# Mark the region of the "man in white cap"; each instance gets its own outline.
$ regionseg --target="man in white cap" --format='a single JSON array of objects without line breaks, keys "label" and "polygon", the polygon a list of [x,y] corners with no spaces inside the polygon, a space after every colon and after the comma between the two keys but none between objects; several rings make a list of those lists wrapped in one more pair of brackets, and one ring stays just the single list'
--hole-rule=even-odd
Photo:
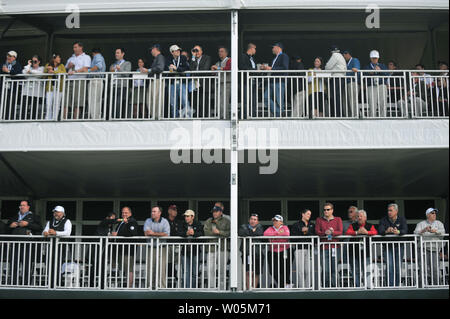
[{"label": "man in white cap", "polygon": [[440,265],[444,263],[443,256],[439,257],[439,252],[444,251],[445,244],[442,241],[442,235],[445,234],[444,224],[436,219],[438,210],[434,208],[429,208],[426,212],[426,220],[417,224],[414,234],[422,236],[424,248],[423,253],[425,273],[425,279],[429,285],[444,285],[444,277],[439,272]]},{"label": "man in white cap", "polygon": [[[188,97],[187,86],[187,80],[181,79],[170,79],[169,82],[170,91],[169,98],[171,110],[170,115],[171,118],[186,117],[192,117],[192,111],[190,106],[190,102]],[[183,76],[181,73],[189,70],[189,64],[186,56],[181,55],[181,48],[177,45],[172,45],[169,49],[172,56],[166,60],[166,68],[172,73],[177,73],[175,76],[179,78]]]},{"label": "man in white cap", "polygon": [[374,79],[367,79],[366,86],[367,84],[366,90],[367,98],[369,106],[369,117],[386,117],[387,95],[387,77],[389,74],[388,72],[379,72],[383,70],[388,70],[387,66],[379,62],[380,56],[379,52],[376,50],[372,50],[370,53],[370,58],[371,62],[363,69],[366,70],[378,71],[376,72],[367,72],[363,75],[374,77]]},{"label": "man in white cap", "polygon": [[47,223],[45,228],[42,234],[46,237],[50,236],[67,237],[71,235],[72,227],[71,221],[65,217],[65,211],[64,207],[60,206],[56,206],[53,210],[53,218]]},{"label": "man in white cap", "polygon": [[[5,106],[2,114],[0,114],[0,118],[5,119],[15,119],[15,108],[11,105],[18,104],[14,101],[17,99],[16,95],[18,88],[18,84],[11,84],[9,88],[5,91],[6,101]],[[13,51],[9,51],[7,54],[6,61],[2,66],[0,74],[13,75],[17,75],[22,73],[22,68],[21,64],[17,60],[17,56],[18,56],[17,52]],[[2,92],[2,81],[0,81],[0,92]],[[18,95],[20,96],[20,92]]]},{"label": "man in white cap", "polygon": [[344,116],[348,113],[342,109],[342,98],[344,95],[345,89],[344,91],[345,80],[344,76],[346,75],[347,65],[344,57],[341,53],[340,49],[335,45],[330,48],[331,56],[325,67],[325,70],[334,71],[331,75],[331,78],[328,86],[329,90],[329,96],[332,104],[331,104],[329,113],[325,115],[328,116],[337,117]]}]

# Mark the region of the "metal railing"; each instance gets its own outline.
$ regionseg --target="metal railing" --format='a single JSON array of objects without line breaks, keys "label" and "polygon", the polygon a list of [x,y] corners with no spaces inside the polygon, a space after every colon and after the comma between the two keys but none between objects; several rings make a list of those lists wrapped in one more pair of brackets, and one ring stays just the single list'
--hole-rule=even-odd
[{"label": "metal railing", "polygon": [[[61,74],[54,75],[46,74],[35,75],[0,76],[0,121],[60,121],[118,120],[229,119],[231,106],[231,73],[227,71],[190,71],[185,73],[167,72],[152,76],[138,72],[102,73],[89,73],[73,75]],[[420,74],[415,70],[378,71],[368,70],[345,73],[334,71],[309,70],[305,71],[239,71],[239,119],[360,119],[448,118],[449,112],[449,80],[448,71],[424,71]]]},{"label": "metal railing", "polygon": [[[98,237],[76,236],[60,238],[48,238],[40,236],[13,236],[1,235],[0,240],[0,288],[107,290],[186,290],[229,291],[229,278],[230,244],[228,238],[208,237],[191,238],[173,237],[158,238],[148,237]],[[301,237],[256,237],[240,238],[240,256],[242,271],[239,275],[239,285],[243,291],[286,290],[311,291],[338,290],[398,289],[448,288],[448,265],[449,243],[448,235],[425,238],[418,235],[399,236],[339,236],[331,242],[317,236]]]},{"label": "metal railing", "polygon": [[194,71],[183,73],[165,72],[159,75],[150,75],[136,72],[104,73],[79,73],[75,75],[62,74],[52,75],[48,74],[8,76],[0,75],[0,121],[58,121],[120,120],[195,119],[226,119],[230,117],[231,90],[231,77],[229,71]]},{"label": "metal railing", "polygon": [[449,110],[448,100],[449,90],[448,83],[449,79],[448,71],[424,71],[423,75],[414,70],[377,71],[371,70],[363,70],[356,72],[343,73],[339,71],[306,70],[304,71],[240,71],[240,119],[357,119],[361,118],[376,119],[421,118],[448,118]]}]

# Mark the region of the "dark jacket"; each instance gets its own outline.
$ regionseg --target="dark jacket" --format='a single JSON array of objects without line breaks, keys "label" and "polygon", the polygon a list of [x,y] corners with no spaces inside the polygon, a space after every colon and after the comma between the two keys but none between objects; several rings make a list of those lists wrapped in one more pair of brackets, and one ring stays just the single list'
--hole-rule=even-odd
[{"label": "dark jacket", "polygon": [[2,70],[3,66],[7,64],[6,63],[2,64],[2,67],[0,69],[0,74],[4,74],[15,75],[22,74],[22,70],[23,70],[22,66],[16,59],[16,63],[12,66],[10,73],[4,73]]},{"label": "dark jacket", "polygon": [[244,224],[242,225],[241,225],[238,231],[238,235],[242,237],[250,237],[263,236],[264,234],[264,229],[262,225],[260,224],[257,225],[255,231],[252,230],[249,224]]},{"label": "dark jacket", "polygon": [[255,63],[255,68],[253,68],[250,58],[251,58],[251,56],[245,53],[243,53],[240,58],[239,60],[238,67],[239,65],[239,70],[255,70],[257,69],[256,64],[257,64],[253,57],[253,59]]},{"label": "dark jacket", "polygon": [[118,224],[116,227],[117,236],[126,237],[138,236],[138,226],[139,228],[137,221],[132,217],[131,216],[128,220],[128,224],[123,222]]},{"label": "dark jacket", "polygon": [[[381,63],[376,64],[380,67],[381,71],[379,72],[368,72],[364,73],[365,78],[366,77],[371,77],[369,76],[376,77],[385,77],[389,76],[389,72],[381,72],[384,70],[388,70],[387,66],[382,63]],[[388,84],[388,82],[387,78],[378,78],[378,80],[372,79],[368,79],[367,82],[367,86],[372,86],[378,84]],[[370,63],[362,70],[374,70],[375,66],[371,63]]]},{"label": "dark jacket", "polygon": [[380,221],[378,228],[378,233],[381,235],[386,235],[386,230],[390,227],[396,228],[400,231],[400,235],[404,235],[408,233],[408,227],[406,218],[405,218],[401,216],[397,216],[397,220],[395,222],[391,222],[391,221],[388,216],[384,216]]},{"label": "dark jacket", "polygon": [[[193,237],[195,238],[199,237],[204,236],[204,229],[203,225],[199,222],[195,220],[191,226],[194,231],[194,233]],[[184,221],[181,225],[180,230],[179,228],[178,236],[184,237],[188,237],[187,234],[188,228],[189,230],[189,225],[185,222]]]},{"label": "dark jacket", "polygon": [[178,62],[178,67],[176,71],[178,73],[186,72],[186,71],[190,70],[190,66],[186,57],[187,56],[181,55],[180,54],[179,60],[180,58],[179,62],[173,58],[173,56],[166,58],[166,71],[169,71],[169,66],[173,63],[176,67]]},{"label": "dark jacket", "polygon": [[176,219],[173,221],[172,221],[168,218],[166,218],[170,226],[170,236],[180,236],[179,234],[181,230],[183,221]]},{"label": "dark jacket", "polygon": [[158,55],[158,56],[154,58],[149,74],[151,76],[155,75],[156,74],[160,74],[165,70],[166,66],[166,61],[165,57],[161,54]]},{"label": "dark jacket", "polygon": [[3,223],[0,219],[0,234],[6,234],[6,230],[7,228],[5,223]]},{"label": "dark jacket", "polygon": [[[305,224],[302,219],[300,221],[293,224],[290,228],[291,228],[290,231],[291,236],[311,236],[315,235],[315,225],[314,223],[310,221],[307,226]],[[303,226],[304,227],[308,227],[308,231],[307,234],[304,234],[302,230]]]},{"label": "dark jacket", "polygon": [[[278,57],[277,59],[275,56],[274,60],[276,59],[275,63],[274,65],[272,60],[272,64],[269,66],[272,66],[272,70],[288,70],[289,68],[289,62],[290,64],[289,56],[286,54],[282,52]],[[273,67],[272,65],[273,63]]]},{"label": "dark jacket", "polygon": [[212,62],[211,57],[207,55],[203,55],[201,59],[199,65],[197,60],[193,61],[192,61],[189,63],[191,72],[192,71],[197,71],[197,65],[198,67],[198,71],[204,71],[211,70]]},{"label": "dark jacket", "polygon": [[[40,217],[31,212],[31,213],[26,216],[21,220],[29,223],[27,227],[22,227],[18,226],[17,228],[12,229],[10,228],[12,236],[13,235],[27,235],[27,231],[30,231],[33,235],[37,235],[41,233],[42,231],[42,226],[40,221]],[[18,213],[16,216],[9,219],[7,223],[8,228],[13,222],[19,222],[18,219]]]},{"label": "dark jacket", "polygon": [[105,219],[101,221],[99,225],[97,226],[96,233],[97,236],[108,236],[109,233],[113,231],[113,228],[116,223],[116,220],[114,219],[106,219],[105,217]]}]

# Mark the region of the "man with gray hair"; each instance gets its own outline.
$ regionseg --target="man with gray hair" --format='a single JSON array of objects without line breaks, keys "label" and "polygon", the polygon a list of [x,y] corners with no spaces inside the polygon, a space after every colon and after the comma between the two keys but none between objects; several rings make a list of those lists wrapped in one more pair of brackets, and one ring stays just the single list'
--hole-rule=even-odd
[{"label": "man with gray hair", "polygon": [[[393,242],[392,238],[390,242],[385,244],[383,248],[384,259],[387,263],[387,267],[388,271],[387,276],[388,286],[399,286],[401,277],[401,264],[403,259],[404,251],[402,244]],[[380,235],[403,235],[407,234],[408,230],[407,222],[406,218],[402,216],[398,216],[399,209],[397,204],[393,203],[388,205],[388,214],[380,220],[378,230]]]},{"label": "man with gray hair", "polygon": [[355,206],[350,206],[348,209],[348,220],[344,221],[343,222],[343,233],[345,234],[350,226],[351,225],[356,222],[358,221],[358,208]]},{"label": "man with gray hair", "polygon": [[[378,233],[374,225],[367,223],[367,214],[365,210],[358,210],[357,213],[357,221],[353,223],[348,229],[345,234],[349,236],[374,236],[378,234]],[[361,265],[361,260],[365,259],[364,258],[363,250],[357,249],[360,248],[356,245],[354,250],[352,246],[349,247],[350,255],[350,259],[349,263],[353,273],[354,277],[354,284],[357,288],[361,286],[361,279],[360,272],[366,272],[365,266]],[[368,252],[371,250],[367,242],[366,251],[367,251],[366,258],[366,262],[365,264],[367,267],[370,263],[370,258]]]},{"label": "man with gray hair", "polygon": [[443,258],[439,258],[439,253],[444,251],[445,245],[442,241],[445,230],[443,223],[437,220],[437,216],[438,210],[434,208],[429,208],[426,212],[426,220],[418,223],[413,233],[421,236],[424,243],[423,255],[425,272],[424,270],[426,284],[435,286],[438,285],[445,285],[445,278],[439,272],[440,266],[445,262]]}]

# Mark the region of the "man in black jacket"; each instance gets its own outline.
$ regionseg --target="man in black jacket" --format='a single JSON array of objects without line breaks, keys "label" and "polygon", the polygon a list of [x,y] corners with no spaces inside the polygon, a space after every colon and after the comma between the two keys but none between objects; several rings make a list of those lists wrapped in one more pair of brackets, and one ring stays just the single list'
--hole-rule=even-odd
[{"label": "man in black jacket", "polygon": [[[119,268],[124,272],[128,269],[128,286],[129,288],[133,287],[134,280],[133,276],[134,272],[134,250],[132,246],[130,248],[125,244],[133,242],[129,240],[125,240],[127,241],[122,241],[123,245],[116,245],[116,251],[119,257]],[[136,220],[132,217],[132,211],[130,207],[123,207],[121,212],[122,214],[122,220],[117,226],[115,231],[110,235],[120,237],[129,237],[138,236],[138,224]]]},{"label": "man in black jacket", "polygon": [[[15,106],[17,97],[15,96],[21,96],[20,91],[17,95],[17,92],[20,88],[18,84],[13,82],[10,86],[5,92],[7,98],[6,103],[3,113],[4,114],[0,114],[0,119],[15,119],[15,109],[13,105]],[[0,74],[4,74],[14,76],[22,73],[22,68],[21,64],[17,60],[17,52],[13,51],[9,51],[5,62],[2,66]],[[0,81],[0,94],[3,92],[2,87],[2,81]]]},{"label": "man in black jacket", "polygon": [[99,225],[97,226],[96,233],[97,236],[109,236],[112,232],[114,225],[117,223],[116,218],[116,213],[112,212],[110,212],[106,217],[105,219],[101,221]]},{"label": "man in black jacket", "polygon": [[[387,270],[384,282],[388,282],[389,286],[399,286],[401,277],[401,268],[404,252],[404,244],[398,243],[386,243],[383,249],[384,259],[387,263]],[[402,216],[398,216],[399,209],[397,204],[392,203],[388,205],[388,214],[380,220],[378,231],[379,235],[405,235],[408,231],[408,227],[406,218]],[[396,241],[393,237],[390,241]]]},{"label": "man in black jacket", "polygon": [[[250,289],[250,278],[252,278],[252,287],[257,288],[259,283],[259,279],[261,271],[261,267],[264,263],[263,255],[259,248],[262,246],[250,247],[250,240],[244,239],[246,242],[245,256],[246,262],[246,284],[247,289]],[[256,237],[264,235],[264,231],[263,227],[259,222],[259,215],[255,213],[250,216],[249,223],[241,225],[238,231],[238,235],[242,237]],[[254,258],[250,258],[253,256],[250,253],[251,248],[253,253]],[[243,245],[241,245],[241,252],[243,252]],[[254,272],[254,275],[251,274]]]},{"label": "man in black jacket", "polygon": [[[310,246],[308,242],[300,242],[300,240],[295,240],[294,238],[293,242],[295,246],[296,276],[297,282],[299,288],[311,288],[312,266],[311,268],[312,263],[313,251],[312,246]],[[307,209],[303,209],[301,212],[301,220],[297,222],[291,226],[291,236],[315,236],[315,224],[310,221],[312,215],[311,210]]]},{"label": "man in black jacket", "polygon": [[[181,55],[181,48],[177,45],[172,45],[170,48],[171,57],[166,60],[166,69],[175,75],[171,76],[169,76],[167,80],[169,88],[169,97],[170,111],[169,118],[188,117],[192,117],[192,112],[187,92],[187,80],[183,79],[179,79],[185,71],[189,71],[190,67],[186,56]],[[170,79],[174,76],[178,79]]]},{"label": "man in black jacket", "polygon": [[[208,100],[209,96],[210,87],[208,79],[202,79],[201,76],[208,76],[212,75],[203,73],[201,74],[193,74],[192,76],[198,78],[192,81],[190,86],[191,98],[193,102],[194,113],[198,118],[213,116],[209,113],[212,111],[210,101]],[[203,48],[199,45],[195,45],[191,52],[192,54],[192,60],[190,63],[190,71],[211,71],[212,62],[211,57],[203,54]]]},{"label": "man in black jacket", "polygon": [[[201,246],[195,245],[187,245],[185,249],[183,249],[181,253],[182,257],[182,265],[184,272],[183,288],[198,288],[198,259],[201,254]],[[187,210],[184,214],[185,221],[183,222],[179,231],[178,236],[189,238],[187,241],[191,243],[195,243],[191,238],[196,238],[204,236],[204,229],[203,225],[199,222],[195,220],[195,212],[191,210]]]},{"label": "man in black jacket", "polygon": [[[30,203],[28,200],[20,201],[19,211],[17,215],[10,218],[8,221],[7,225],[11,234],[19,236],[32,235],[38,235],[42,229],[39,216],[36,215],[30,211]],[[30,271],[32,267],[32,256],[34,255],[35,247],[33,244],[21,243],[14,243],[12,249],[11,254],[14,258],[12,267],[13,279],[13,284],[26,285],[29,283]],[[21,237],[16,240],[23,242],[27,240],[27,238]],[[20,264],[22,264],[22,274],[20,271]],[[22,275],[21,280],[18,278]]]},{"label": "man in black jacket", "polygon": [[[244,74],[244,76],[239,78],[240,81],[243,81],[244,95],[243,99],[245,100],[240,102],[243,106],[243,118],[254,117],[256,116],[257,104],[256,105],[257,97],[257,90],[256,81],[251,80],[249,83],[247,80],[248,76],[252,74],[249,72]],[[240,56],[239,63],[239,70],[244,71],[257,71],[257,65],[254,59],[256,52],[256,45],[250,42],[247,47],[247,51]],[[251,95],[247,100],[247,95],[250,94],[248,87],[251,87]],[[248,105],[247,101],[250,101],[251,109],[252,110],[248,110]],[[239,88],[242,86],[240,84]]]}]

